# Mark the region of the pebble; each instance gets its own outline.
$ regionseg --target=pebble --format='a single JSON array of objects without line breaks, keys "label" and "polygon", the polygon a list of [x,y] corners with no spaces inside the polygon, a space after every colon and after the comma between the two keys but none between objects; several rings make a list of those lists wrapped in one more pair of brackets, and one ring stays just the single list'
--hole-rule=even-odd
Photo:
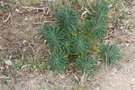
[{"label": "pebble", "polygon": [[10,66],[12,65],[12,62],[10,60],[6,60],[5,63],[6,64]]},{"label": "pebble", "polygon": [[135,82],[135,78],[132,78],[131,80],[131,84],[134,84]]},{"label": "pebble", "polygon": [[131,46],[130,45],[130,43],[125,43],[124,45],[127,47]]},{"label": "pebble", "polygon": [[114,75],[118,72],[116,68],[113,68],[112,71],[111,75]]},{"label": "pebble", "polygon": [[100,88],[98,87],[94,90],[100,90]]}]

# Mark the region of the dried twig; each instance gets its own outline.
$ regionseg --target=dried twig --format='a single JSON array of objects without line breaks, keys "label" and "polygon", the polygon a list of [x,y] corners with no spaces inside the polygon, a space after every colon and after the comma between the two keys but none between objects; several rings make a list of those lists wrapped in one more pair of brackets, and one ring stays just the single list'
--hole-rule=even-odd
[{"label": "dried twig", "polygon": [[3,75],[1,75],[0,78],[0,80],[4,80],[11,79],[11,77],[7,77]]},{"label": "dried twig", "polygon": [[6,20],[5,20],[1,22],[6,22],[10,19],[11,15],[11,14],[10,12]]},{"label": "dried twig", "polygon": [[32,24],[39,25],[42,24],[40,25],[47,23],[53,23],[55,21],[45,21],[41,22],[37,22]]},{"label": "dried twig", "polygon": [[83,15],[84,17],[88,12],[89,14],[89,11],[86,7],[85,10],[81,15],[81,19],[83,19]]},{"label": "dried twig", "polygon": [[38,13],[39,10],[43,10],[45,13],[45,8],[32,7],[24,6],[21,7],[25,9],[30,9],[32,11],[33,10],[37,10]]}]

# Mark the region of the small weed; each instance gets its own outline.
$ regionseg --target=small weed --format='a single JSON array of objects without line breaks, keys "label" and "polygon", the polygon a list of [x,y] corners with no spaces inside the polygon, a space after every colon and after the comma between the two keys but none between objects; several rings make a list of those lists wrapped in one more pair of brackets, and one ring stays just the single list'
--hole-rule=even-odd
[{"label": "small weed", "polygon": [[124,57],[126,61],[129,61],[130,60],[128,56],[126,56]]},{"label": "small weed", "polygon": [[100,52],[99,53],[101,57],[102,58],[103,58],[105,65],[111,65],[116,63],[116,62],[120,57],[120,53],[118,52],[120,52],[118,48],[117,49],[116,45],[103,44],[99,46],[100,50],[99,48]]}]

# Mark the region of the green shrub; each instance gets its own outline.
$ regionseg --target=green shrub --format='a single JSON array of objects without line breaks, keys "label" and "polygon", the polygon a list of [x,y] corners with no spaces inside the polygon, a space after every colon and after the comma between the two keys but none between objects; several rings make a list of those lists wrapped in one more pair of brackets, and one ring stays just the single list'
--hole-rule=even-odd
[{"label": "green shrub", "polygon": [[101,1],[95,0],[97,1],[92,4],[92,8],[89,9],[89,13],[86,14],[83,21],[79,20],[79,17],[78,17],[76,12],[70,8],[68,7],[61,8],[56,14],[56,24],[54,25],[44,25],[39,31],[40,36],[41,34],[41,40],[46,41],[50,48],[52,53],[48,60],[50,67],[51,70],[56,71],[58,72],[63,71],[71,65],[71,64],[76,66],[83,72],[91,72],[96,70],[96,61],[98,61],[92,58],[98,55],[97,53],[101,53],[99,55],[103,58],[105,62],[109,63],[108,66],[111,63],[116,61],[117,57],[118,51],[115,46],[106,45],[102,44],[98,51],[98,43],[103,39],[106,34],[106,29],[108,21],[108,11],[109,9],[107,3],[103,0],[99,0]]},{"label": "green shrub", "polygon": [[96,61],[92,58],[94,57],[88,56],[83,56],[79,58],[76,60],[76,63],[79,69],[84,72],[87,73],[89,73],[90,75],[90,73],[95,71],[96,69]]},{"label": "green shrub", "polygon": [[52,53],[50,57],[48,59],[50,67],[51,70],[55,71],[60,72],[64,70],[68,64],[68,62],[67,58],[64,54],[60,53],[59,54],[55,53]]},{"label": "green shrub", "polygon": [[89,51],[89,43],[87,39],[82,35],[76,35],[76,36],[72,38],[72,48],[74,52],[75,53],[79,55],[85,54],[85,53]]},{"label": "green shrub", "polygon": [[76,12],[70,8],[68,7],[64,7],[66,8],[62,8],[59,10],[58,11],[56,15],[57,23],[60,28],[69,32],[69,33],[73,31],[77,30],[77,26],[79,22],[79,19]]},{"label": "green shrub", "polygon": [[92,9],[90,9],[90,11],[87,15],[84,22],[84,29],[88,31],[87,32],[89,35],[92,41],[93,40],[95,41],[100,40],[105,36],[106,32],[106,28],[108,20],[108,11],[109,9],[106,2],[103,0],[98,0],[100,1],[96,1],[93,5],[92,3]]},{"label": "green shrub", "polygon": [[120,57],[120,53],[118,52],[120,52],[118,48],[117,49],[116,45],[103,44],[99,46],[100,50],[99,55],[100,53],[100,55],[103,59],[105,64],[107,65],[111,65],[116,63],[116,62],[119,58]]},{"label": "green shrub", "polygon": [[45,25],[44,27],[43,25],[42,31],[41,29],[40,33],[42,36],[41,35],[41,40],[46,40],[49,45],[50,48],[55,51],[60,51],[62,48],[61,49],[63,41],[65,40],[67,36],[66,36],[65,32],[58,27],[53,26],[49,26]]}]

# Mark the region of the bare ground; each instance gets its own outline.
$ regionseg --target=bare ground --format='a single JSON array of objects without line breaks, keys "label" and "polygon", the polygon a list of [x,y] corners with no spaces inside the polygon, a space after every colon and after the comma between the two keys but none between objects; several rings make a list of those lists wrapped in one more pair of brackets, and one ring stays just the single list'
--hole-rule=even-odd
[{"label": "bare ground", "polygon": [[[113,38],[112,36],[109,40],[115,42],[119,43],[119,46],[121,50],[122,54],[121,60],[119,61],[117,65],[110,67],[101,67],[101,69],[92,76],[87,77],[84,75],[80,76],[76,74],[56,74],[50,71],[46,71],[42,74],[37,72],[31,73],[23,68],[22,72],[19,72],[20,76],[16,78],[16,77],[11,78],[9,77],[11,76],[4,73],[3,75],[2,69],[0,69],[0,90],[135,90],[135,37],[135,28],[130,29],[120,28],[122,29],[114,30]],[[36,14],[30,14],[35,12],[28,13],[26,9],[26,11],[21,11],[21,8],[14,8],[14,10],[9,12],[13,13],[9,20],[5,23],[0,23],[0,51],[3,53],[0,53],[1,57],[1,60],[7,60],[10,58],[5,56],[9,56],[16,55],[13,57],[18,58],[22,58],[25,57],[21,53],[29,52],[27,54],[33,56],[33,52],[35,57],[38,56],[39,58],[45,56],[43,55],[47,56],[49,51],[46,46],[45,47],[41,41],[31,39],[35,33],[36,32],[32,29],[36,26],[34,22],[39,22],[41,19],[48,22],[48,18],[44,18],[47,16],[42,17],[38,17],[43,15],[43,12]],[[131,18],[133,19],[125,21],[126,22],[132,22],[135,18]],[[134,7],[132,7],[132,14],[135,13]],[[6,68],[11,68],[9,67],[5,67],[5,65],[1,64],[1,68],[3,67]],[[19,12],[24,12],[27,14],[22,14]],[[35,49],[37,53],[34,53]],[[7,14],[6,18],[9,15]]]}]

